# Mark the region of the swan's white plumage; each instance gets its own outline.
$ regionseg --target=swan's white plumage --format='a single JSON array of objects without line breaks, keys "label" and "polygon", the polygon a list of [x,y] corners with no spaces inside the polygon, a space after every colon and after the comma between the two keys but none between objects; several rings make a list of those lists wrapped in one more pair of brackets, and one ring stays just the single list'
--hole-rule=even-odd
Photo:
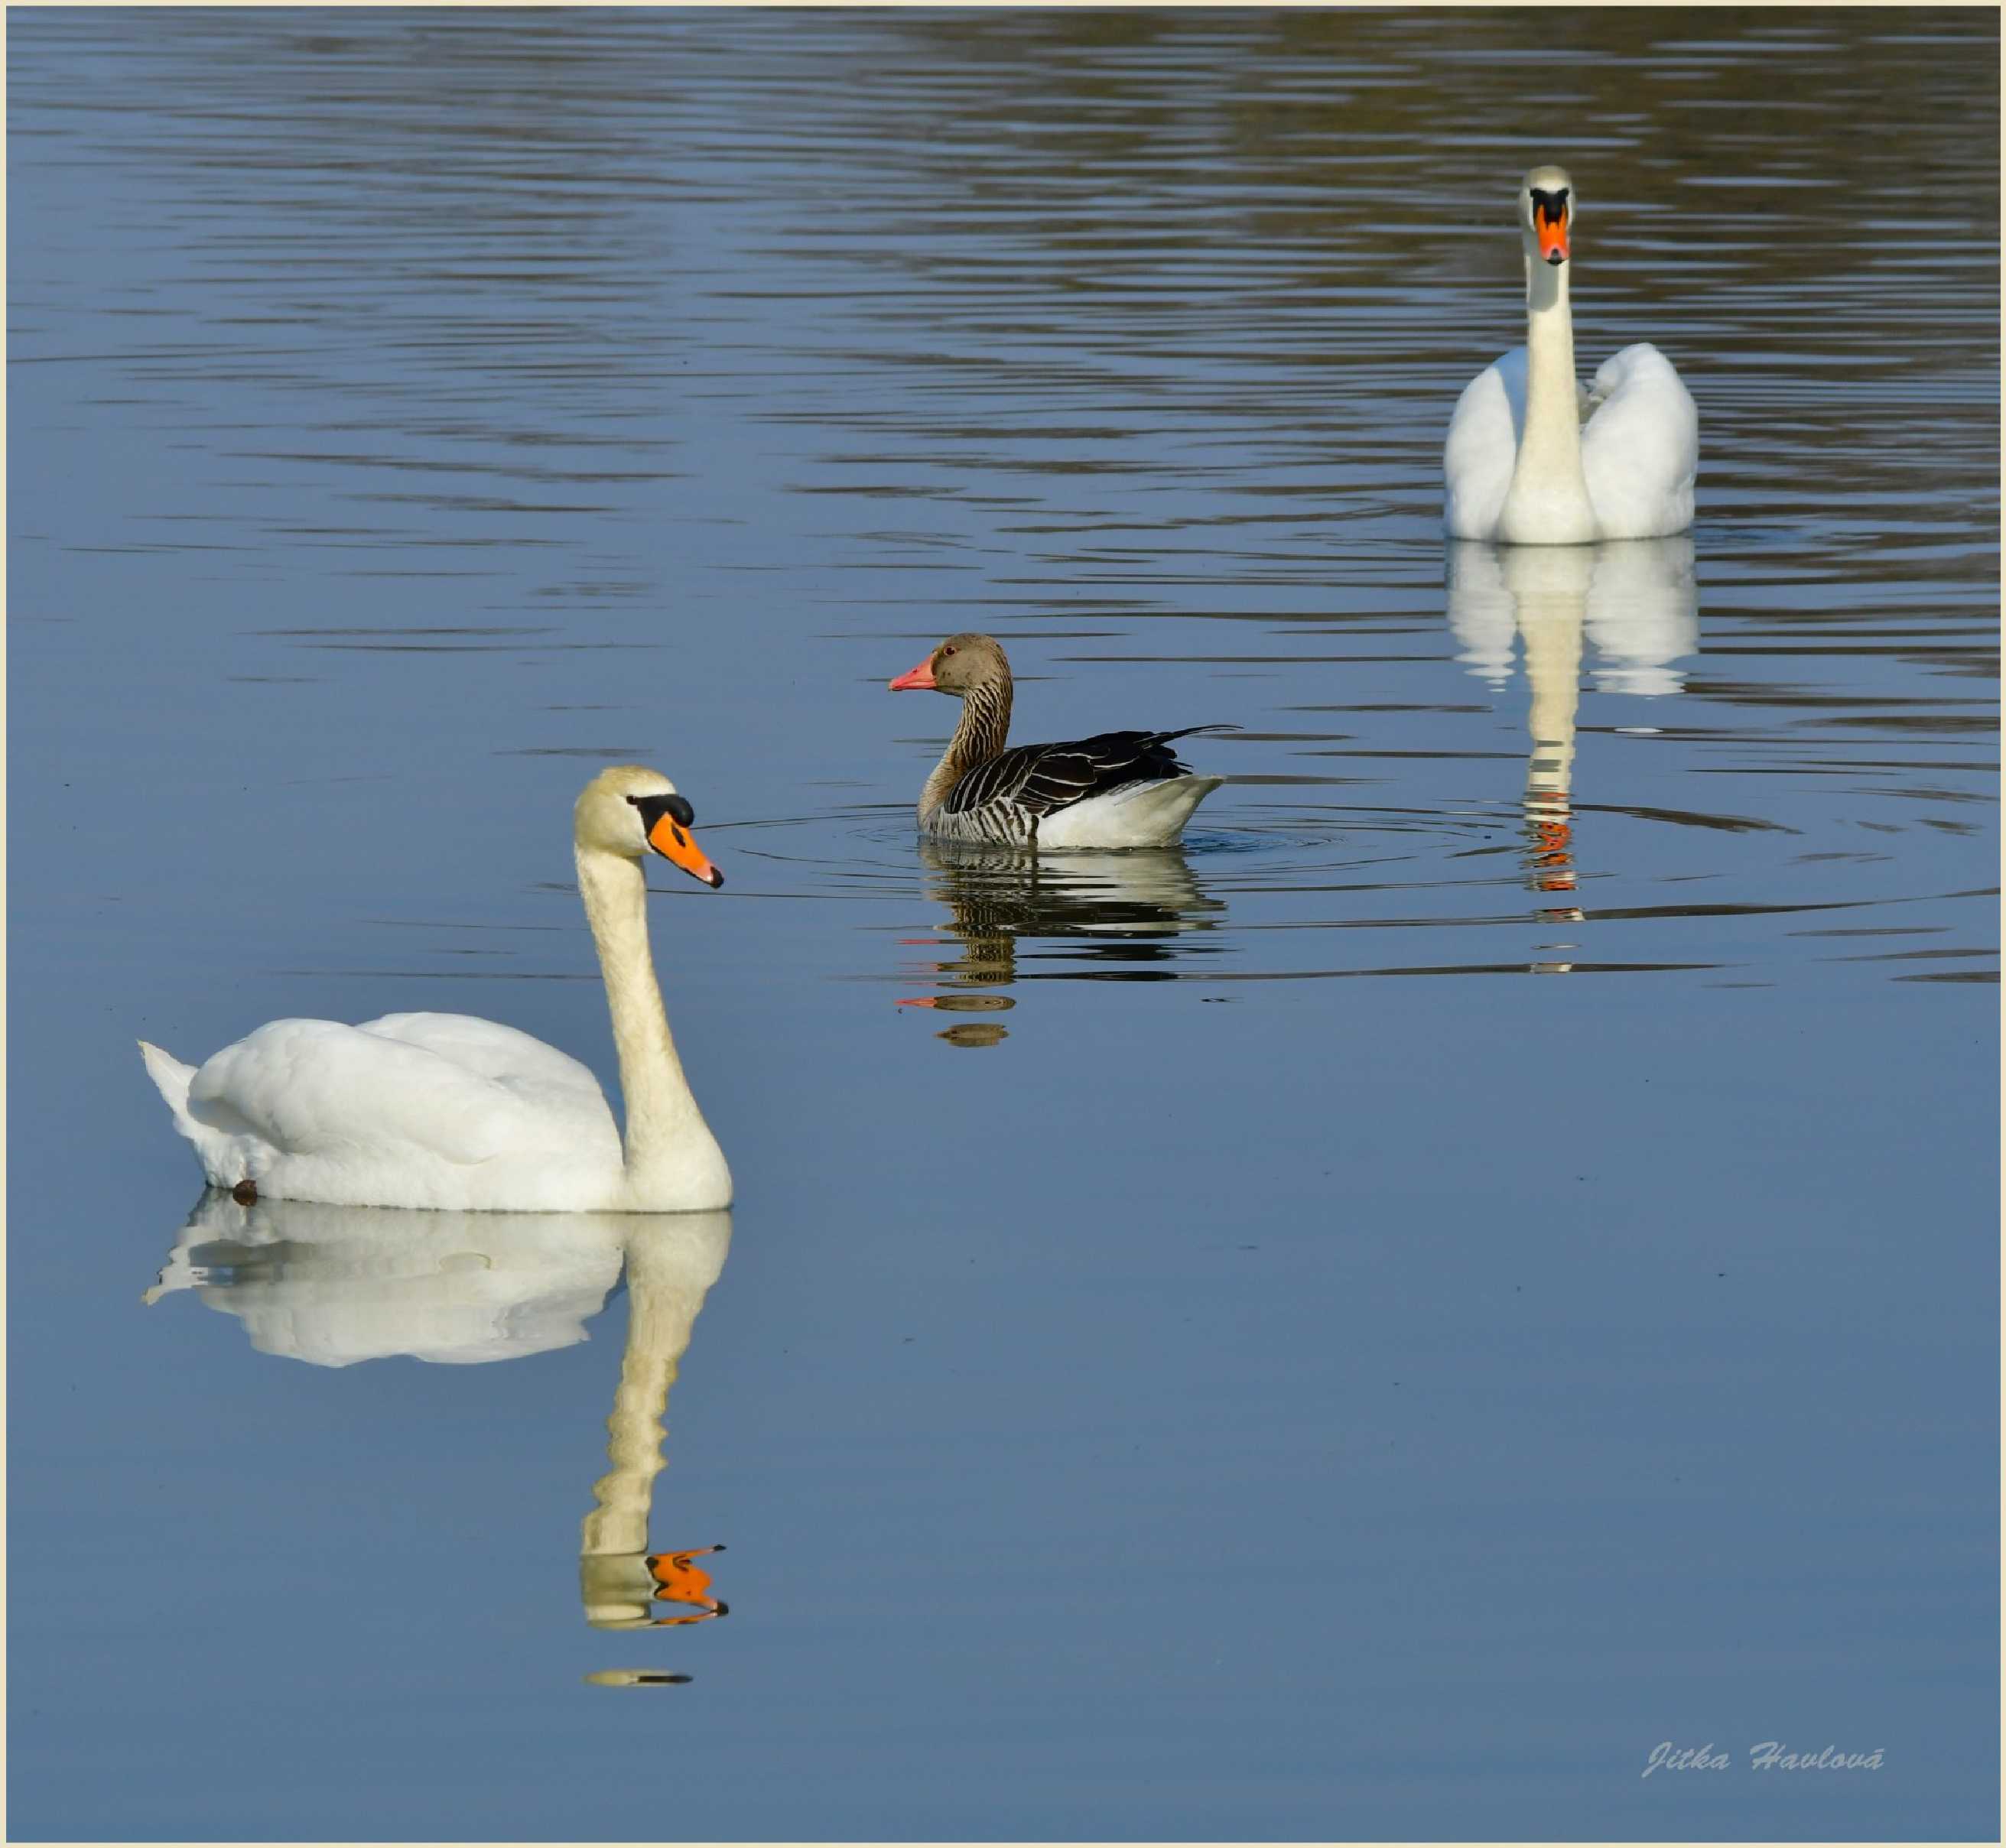
[{"label": "swan's white plumage", "polygon": [[1604,540],[1651,539],[1683,532],[1692,525],[1698,449],[1698,416],[1695,402],[1671,363],[1654,345],[1640,342],[1623,349],[1605,361],[1596,374],[1589,395],[1595,406],[1582,430],[1582,463],[1591,499]]},{"label": "swan's white plumage", "polygon": [[1534,187],[1555,187],[1572,204],[1572,182],[1563,170],[1547,167],[1530,173],[1519,199],[1526,248],[1528,344],[1506,353],[1472,380],[1459,396],[1445,443],[1445,527],[1452,538],[1522,543],[1574,543],[1657,538],[1682,532],[1691,526],[1698,455],[1697,406],[1670,360],[1650,343],[1633,343],[1605,361],[1585,394],[1575,374],[1566,244],[1547,262],[1531,218]]},{"label": "swan's white plumage", "polygon": [[[1692,524],[1698,458],[1698,411],[1670,361],[1651,343],[1638,342],[1605,360],[1582,402],[1589,413],[1581,430],[1582,468],[1601,539],[1609,540],[1661,537],[1686,531]],[[1452,416],[1445,448],[1445,527],[1453,538],[1494,539],[1516,464],[1526,414],[1527,353],[1522,346],[1503,355],[1466,386]]]},{"label": "swan's white plumage", "polygon": [[1459,398],[1445,444],[1445,524],[1451,537],[1486,539],[1494,533],[1515,464],[1524,416],[1526,353],[1522,346],[1507,353],[1471,380]]},{"label": "swan's white plumage", "polygon": [[618,1174],[622,1161],[619,1130],[597,1081],[581,1063],[516,1029],[469,1016],[406,1013],[357,1025],[306,1018],[272,1021],[218,1052],[188,1077],[180,1114],[203,1134],[191,1136],[211,1185],[229,1187],[245,1179],[276,1197],[358,1206],[382,1204],[392,1193],[399,1206],[558,1211],[582,1186]]},{"label": "swan's white plumage", "polygon": [[[514,1028],[470,1016],[427,1013],[394,1014],[358,1025],[288,1018],[266,1024],[194,1070],[143,1041],[145,1064],[213,1187],[253,1182],[259,1196],[341,1206],[527,1212],[688,1211],[723,1207],[731,1198],[730,1171],[693,1098],[674,1050],[648,945],[642,855],[660,838],[636,803],[656,806],[676,792],[659,772],[623,765],[602,773],[579,798],[574,831],[579,889],[606,980],[628,1115],[625,1142],[597,1079],[581,1062]],[[686,866],[712,884],[719,877],[678,826],[674,842]]]}]

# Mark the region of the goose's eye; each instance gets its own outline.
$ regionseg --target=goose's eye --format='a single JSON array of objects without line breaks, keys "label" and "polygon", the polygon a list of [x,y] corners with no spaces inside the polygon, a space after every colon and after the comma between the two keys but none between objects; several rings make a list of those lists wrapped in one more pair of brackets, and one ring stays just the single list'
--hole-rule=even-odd
[{"label": "goose's eye", "polygon": [[953,655],[956,652],[956,649],[952,645],[944,645],[941,651],[941,657],[945,658]]}]

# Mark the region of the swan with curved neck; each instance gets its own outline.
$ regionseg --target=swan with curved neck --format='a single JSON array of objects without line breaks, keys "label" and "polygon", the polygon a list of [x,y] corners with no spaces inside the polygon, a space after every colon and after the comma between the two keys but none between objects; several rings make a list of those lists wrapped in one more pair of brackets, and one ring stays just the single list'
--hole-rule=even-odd
[{"label": "swan with curved neck", "polygon": [[194,1069],[142,1041],[146,1066],[213,1186],[255,1195],[343,1205],[550,1212],[700,1210],[730,1203],[730,1170],[691,1092],[672,1039],[649,943],[642,859],[655,852],[715,888],[723,882],[690,834],[693,811],[666,776],[635,765],[604,771],[578,798],[573,827],[577,883],[605,982],[626,1112],[625,1140],[595,1077],[582,1063],[516,1029],[466,1015],[397,1014],[358,1025],[299,1018],[270,1022]]},{"label": "swan with curved neck", "polygon": [[1571,177],[1561,167],[1545,165],[1527,174],[1518,199],[1526,273],[1527,343],[1477,375],[1459,399],[1445,445],[1445,524],[1451,536],[1509,543],[1569,544],[1663,536],[1691,526],[1698,455],[1698,415],[1691,398],[1670,360],[1648,343],[1625,347],[1603,365],[1585,396],[1577,383],[1569,289],[1577,199]]}]

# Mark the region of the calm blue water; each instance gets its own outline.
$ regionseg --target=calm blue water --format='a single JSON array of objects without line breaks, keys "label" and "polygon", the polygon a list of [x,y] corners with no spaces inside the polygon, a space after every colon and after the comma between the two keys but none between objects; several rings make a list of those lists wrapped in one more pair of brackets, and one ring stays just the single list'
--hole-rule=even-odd
[{"label": "calm blue water", "polygon": [[[1938,1838],[1996,1834],[1997,33],[1984,12],[1456,14],[105,11],[22,9],[9,18],[12,1832],[23,1839]],[[140,1035],[194,1059],[273,1017],[461,1008],[526,1028],[614,1075],[602,995],[570,884],[569,805],[598,767],[660,766],[693,798],[723,893],[657,872],[653,926],[679,1045],[740,1185],[729,1221],[477,1221],[207,1201],[133,1049]],[[1564,555],[1446,548],[1438,531],[1440,437],[1462,381],[1520,335],[1516,175],[1562,159],[1582,193],[1574,294],[1582,361],[1650,337],[1680,365],[1702,413],[1701,517],[1689,541]],[[1228,721],[1192,757],[1230,777],[1176,853],[1022,870],[920,849],[910,809],[954,713],[883,683],[957,628],[994,632],[1018,667],[1019,737]],[[644,1557],[724,1542],[704,1605],[651,1600]],[[1752,1770],[1764,1742],[1884,1755],[1878,1770]],[[1726,1770],[1640,1775],[1660,1741],[1726,1751]]]}]

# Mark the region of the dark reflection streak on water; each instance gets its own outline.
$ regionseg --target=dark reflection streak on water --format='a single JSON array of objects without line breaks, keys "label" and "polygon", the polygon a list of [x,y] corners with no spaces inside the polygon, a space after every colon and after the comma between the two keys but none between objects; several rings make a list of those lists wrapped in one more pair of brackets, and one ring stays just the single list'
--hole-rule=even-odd
[{"label": "dark reflection streak on water", "polygon": [[1572,806],[1575,813],[1622,814],[1639,820],[1664,822],[1683,827],[1716,829],[1730,832],[1763,831],[1794,834],[1801,831],[1779,822],[1747,817],[1708,814],[1695,812],[1643,807],[1632,805],[1604,804],[1576,802]]},{"label": "dark reflection streak on water", "polygon": [[[1188,981],[1195,982],[1291,981],[1378,976],[1445,976],[1489,975],[1525,975],[1530,972],[1524,962],[1378,968],[1224,971],[1210,968],[1184,973],[1172,969],[1136,971],[1082,969],[1049,972],[1019,971],[1012,978],[1017,982],[1057,981]],[[1733,965],[1706,962],[1578,962],[1570,964],[1571,972],[1625,974],[1702,970]],[[845,979],[885,984],[902,980],[896,976],[858,975]]]},{"label": "dark reflection streak on water", "polygon": [[355,921],[361,925],[389,928],[442,929],[456,932],[473,931],[500,931],[548,934],[558,933],[559,926],[523,923],[505,923],[460,919],[437,920],[361,917]]},{"label": "dark reflection streak on water", "polygon": [[600,972],[554,972],[519,971],[461,970],[350,969],[294,968],[265,969],[259,973],[273,977],[349,980],[403,979],[437,981],[571,982],[603,982]]}]

